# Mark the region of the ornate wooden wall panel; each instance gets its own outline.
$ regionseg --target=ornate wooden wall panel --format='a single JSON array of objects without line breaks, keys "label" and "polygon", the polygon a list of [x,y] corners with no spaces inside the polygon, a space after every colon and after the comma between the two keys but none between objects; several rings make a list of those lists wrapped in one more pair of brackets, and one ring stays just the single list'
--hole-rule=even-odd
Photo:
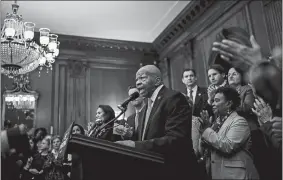
[{"label": "ornate wooden wall panel", "polygon": [[177,52],[173,53],[175,54],[170,58],[170,64],[171,86],[172,84],[171,88],[178,91],[185,92],[185,87],[181,80],[183,71],[186,68],[192,68],[192,51],[190,43],[187,44],[179,48]]},{"label": "ornate wooden wall panel", "polygon": [[277,1],[279,0],[273,1],[275,0],[271,1],[263,2],[263,6],[265,18],[266,25],[271,49],[273,49],[275,46],[282,45],[282,1]]}]

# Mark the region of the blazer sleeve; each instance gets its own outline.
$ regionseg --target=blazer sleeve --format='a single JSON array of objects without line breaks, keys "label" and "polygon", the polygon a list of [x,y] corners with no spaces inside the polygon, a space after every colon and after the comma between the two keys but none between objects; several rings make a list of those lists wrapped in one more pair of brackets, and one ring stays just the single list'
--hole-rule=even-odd
[{"label": "blazer sleeve", "polygon": [[213,147],[218,150],[226,154],[230,154],[237,150],[246,142],[250,135],[250,132],[248,124],[246,120],[242,118],[238,118],[233,121],[228,130],[224,135],[220,135],[216,133],[213,129],[209,128],[207,128],[204,132],[203,131],[202,138],[205,142]]},{"label": "blazer sleeve", "polygon": [[199,147],[200,133],[200,127],[201,125],[198,119],[198,117],[193,116],[192,121],[192,138],[193,148],[195,152],[196,155],[199,155],[200,153]]},{"label": "blazer sleeve", "polygon": [[254,100],[255,100],[252,89],[251,88],[247,88],[244,93],[242,101],[241,101],[242,103],[239,110],[243,112],[252,112],[251,110],[253,107]]},{"label": "blazer sleeve", "polygon": [[189,143],[191,139],[191,124],[192,114],[191,109],[185,97],[181,93],[177,93],[177,94],[170,97],[166,100],[164,108],[167,108],[159,113],[167,113],[161,116],[165,118],[164,136],[147,140],[141,141],[136,141],[135,144],[136,148],[141,149],[162,153],[171,152],[177,149],[184,150],[177,148],[181,145],[184,145],[184,143]]}]

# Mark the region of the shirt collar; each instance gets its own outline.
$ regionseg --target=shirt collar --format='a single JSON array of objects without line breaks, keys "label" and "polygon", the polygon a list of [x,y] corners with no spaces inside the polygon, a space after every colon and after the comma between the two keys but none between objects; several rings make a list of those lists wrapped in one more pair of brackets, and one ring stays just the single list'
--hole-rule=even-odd
[{"label": "shirt collar", "polygon": [[[198,87],[196,84],[192,90],[194,92],[196,92]],[[190,92],[190,90],[191,89],[187,88],[187,92]]]},{"label": "shirt collar", "polygon": [[142,106],[139,110],[135,109],[136,114],[141,112],[144,107],[144,102]]},{"label": "shirt collar", "polygon": [[153,103],[157,97],[158,94],[161,89],[164,85],[163,84],[161,85],[155,89],[155,90],[152,95],[150,99],[151,99]]}]

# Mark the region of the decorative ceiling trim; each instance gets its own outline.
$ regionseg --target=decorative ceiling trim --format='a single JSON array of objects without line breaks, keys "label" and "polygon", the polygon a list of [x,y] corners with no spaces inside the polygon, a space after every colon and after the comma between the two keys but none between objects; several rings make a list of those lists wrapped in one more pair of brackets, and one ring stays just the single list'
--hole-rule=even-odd
[{"label": "decorative ceiling trim", "polygon": [[[137,42],[131,41],[114,40],[110,39],[94,38],[90,37],[86,37],[69,35],[57,34],[59,36],[58,40],[60,43],[60,49],[65,49],[86,50],[95,50],[101,49],[119,51],[137,52],[150,53],[156,54],[157,53],[152,43]],[[35,38],[39,39],[39,32],[35,32]]]},{"label": "decorative ceiling trim", "polygon": [[70,65],[72,66],[77,64],[81,64],[81,66],[85,68],[96,69],[106,69],[121,70],[125,70],[136,71],[139,67],[139,65],[135,64],[136,65],[130,64],[123,64],[123,65],[107,63],[96,63],[87,61],[83,61],[79,60],[69,59],[68,61],[60,60],[57,61],[57,64],[60,66],[70,67]]},{"label": "decorative ceiling trim", "polygon": [[64,49],[65,48],[79,49],[88,50],[105,49],[119,51],[126,51],[141,52],[152,53],[156,53],[152,43],[148,43],[136,42],[128,41],[112,40],[95,38],[85,37],[76,36],[64,35],[59,35],[58,41],[60,41],[60,48]]},{"label": "decorative ceiling trim", "polygon": [[139,64],[138,62],[133,62],[126,59],[113,57],[114,58],[102,57],[95,57],[79,56],[69,55],[71,56],[65,55],[63,55],[58,58],[58,62],[61,61],[79,61],[91,63],[96,63],[100,64],[101,63],[105,64],[124,65],[135,66]]},{"label": "decorative ceiling trim", "polygon": [[216,0],[201,0],[197,1],[191,1],[184,9],[167,27],[153,42],[154,46],[158,52],[160,52],[164,49],[172,42],[179,37],[182,33],[186,31],[188,27],[210,7]]},{"label": "decorative ceiling trim", "polygon": [[[169,56],[170,57],[177,53],[178,53],[179,49],[192,43],[191,41],[206,28],[212,25],[218,19],[224,14],[228,12],[233,7],[236,5],[243,6],[250,2],[251,0],[244,1],[238,0],[230,1],[226,1],[208,0],[211,2],[209,6],[204,10],[203,11],[201,15],[200,14],[196,20],[196,18],[188,25],[184,31],[174,38],[174,40],[166,44],[162,49],[158,49],[158,53],[161,60]],[[201,1],[196,1],[199,2]]]}]

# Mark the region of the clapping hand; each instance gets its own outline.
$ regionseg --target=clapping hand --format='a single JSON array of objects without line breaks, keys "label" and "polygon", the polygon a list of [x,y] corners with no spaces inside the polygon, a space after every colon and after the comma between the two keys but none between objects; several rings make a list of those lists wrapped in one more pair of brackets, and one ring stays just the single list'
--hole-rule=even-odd
[{"label": "clapping hand", "polygon": [[34,169],[29,169],[29,172],[36,175],[39,174],[38,170]]},{"label": "clapping hand", "polygon": [[262,98],[258,97],[255,100],[254,104],[254,108],[252,108],[253,113],[257,115],[259,124],[261,125],[265,123],[266,122],[271,121],[272,117],[272,111],[271,107],[267,104],[266,104]]},{"label": "clapping hand", "polygon": [[118,125],[118,126],[114,128],[114,134],[116,134],[127,137],[132,137],[133,133],[133,127],[130,127],[130,126],[126,124],[125,126],[123,125]]},{"label": "clapping hand", "polygon": [[208,102],[211,102],[213,97],[213,92],[218,88],[214,85],[210,85],[207,90],[208,98]]}]

